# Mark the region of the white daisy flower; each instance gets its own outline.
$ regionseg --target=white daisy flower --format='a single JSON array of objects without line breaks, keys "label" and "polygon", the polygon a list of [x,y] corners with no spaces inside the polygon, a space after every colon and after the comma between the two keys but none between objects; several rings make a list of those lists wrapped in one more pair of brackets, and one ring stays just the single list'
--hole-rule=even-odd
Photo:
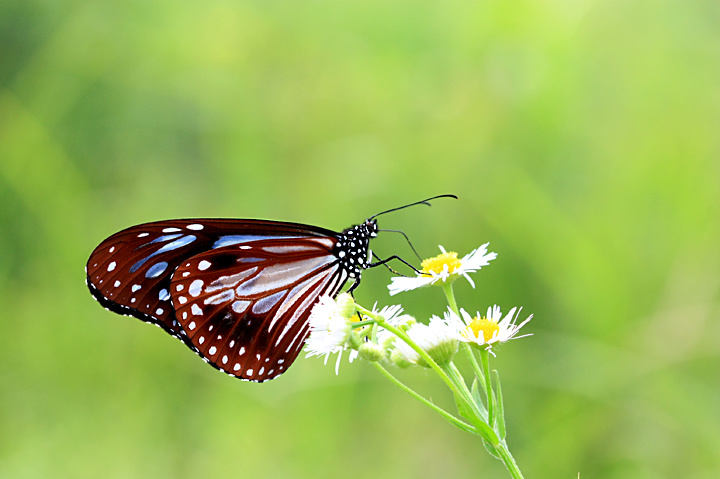
[{"label": "white daisy flower", "polygon": [[[429,354],[436,363],[445,363],[449,362],[457,351],[457,341],[454,330],[450,329],[447,324],[438,318],[432,318],[429,325],[417,323],[412,324],[406,331],[408,335],[418,346]],[[397,355],[401,362],[404,362],[418,365],[428,367],[426,363],[414,349],[401,339],[396,337],[393,344]]]},{"label": "white daisy flower", "polygon": [[[347,298],[340,294],[336,301],[327,295],[321,297],[313,308],[309,317],[310,334],[305,343],[306,357],[317,356],[325,356],[326,365],[330,354],[338,353],[338,359],[336,365],[336,375],[338,371],[343,349],[345,349],[353,329],[352,320],[346,315],[352,313],[347,306]],[[350,363],[357,357],[357,351],[352,350],[350,354]]]},{"label": "white daisy flower", "polygon": [[497,253],[487,251],[488,242],[462,258],[458,260],[456,252],[447,252],[442,246],[438,246],[443,254],[424,260],[421,265],[423,274],[412,277],[393,277],[389,286],[390,294],[394,295],[398,293],[432,285],[438,282],[451,282],[463,275],[474,288],[474,283],[468,274],[477,271],[497,257]]},{"label": "white daisy flower", "polygon": [[461,308],[459,317],[450,309],[446,312],[442,321],[453,331],[455,339],[485,348],[491,348],[496,344],[531,335],[516,336],[517,332],[534,316],[531,315],[519,324],[516,323],[522,308],[512,308],[503,319],[500,307],[496,305],[487,310],[486,316],[482,317],[479,313],[474,317]]}]

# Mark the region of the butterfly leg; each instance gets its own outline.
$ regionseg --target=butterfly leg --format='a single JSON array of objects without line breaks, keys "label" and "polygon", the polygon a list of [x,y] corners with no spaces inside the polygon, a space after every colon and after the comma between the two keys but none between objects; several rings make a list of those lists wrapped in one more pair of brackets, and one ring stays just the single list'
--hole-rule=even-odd
[{"label": "butterfly leg", "polygon": [[355,281],[347,291],[347,293],[349,293],[354,298],[353,292],[360,284],[360,278],[358,277],[359,278],[355,278]]},{"label": "butterfly leg", "polygon": [[411,264],[400,257],[396,255],[394,255],[385,259],[381,259],[375,255],[378,259],[378,261],[368,264],[368,268],[384,265],[391,271],[396,274],[401,275],[401,274],[395,271],[386,264],[391,260],[396,259],[400,261],[409,267],[418,274],[422,274],[422,272],[420,271]]}]

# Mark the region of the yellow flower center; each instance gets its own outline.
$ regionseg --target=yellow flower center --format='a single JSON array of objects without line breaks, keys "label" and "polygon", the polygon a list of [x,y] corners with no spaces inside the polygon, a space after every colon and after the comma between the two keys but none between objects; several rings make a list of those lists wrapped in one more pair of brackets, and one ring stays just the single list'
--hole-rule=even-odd
[{"label": "yellow flower center", "polygon": [[447,265],[447,270],[450,274],[461,266],[461,262],[457,257],[457,252],[447,252],[437,256],[423,260],[421,264],[423,273],[433,273],[438,274],[442,273],[445,265]]},{"label": "yellow flower center", "polygon": [[[350,316],[349,321],[352,323],[354,323],[362,321],[362,320],[358,313],[355,313],[351,318]],[[354,328],[355,331],[360,331],[361,329],[359,326],[358,328]]]},{"label": "yellow flower center", "polygon": [[497,322],[493,320],[485,318],[476,317],[472,320],[468,326],[468,332],[474,335],[475,338],[479,338],[482,332],[485,343],[486,342],[493,338],[494,333],[499,332],[499,327]]}]

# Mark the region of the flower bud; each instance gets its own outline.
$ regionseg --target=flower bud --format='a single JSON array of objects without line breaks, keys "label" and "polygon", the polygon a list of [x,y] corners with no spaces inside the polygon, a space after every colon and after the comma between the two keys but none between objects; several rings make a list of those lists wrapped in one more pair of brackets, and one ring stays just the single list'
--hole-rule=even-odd
[{"label": "flower bud", "polygon": [[[458,340],[452,337],[452,332],[445,324],[438,320],[433,321],[431,320],[430,326],[420,323],[411,324],[406,333],[409,337],[419,348],[423,350],[438,364],[444,364],[450,361],[458,349]],[[395,351],[401,359],[411,364],[416,364],[423,367],[430,367],[427,363],[414,348],[400,339],[394,341]]]},{"label": "flower bud", "polygon": [[360,357],[364,359],[372,362],[376,362],[381,360],[386,357],[386,350],[380,345],[373,342],[369,342],[365,341],[358,349]]},{"label": "flower bud", "polygon": [[342,293],[337,296],[335,301],[338,307],[339,314],[348,319],[352,317],[356,313],[356,309],[354,300],[350,294],[346,293]]},{"label": "flower bud", "polygon": [[395,351],[393,351],[390,355],[390,362],[396,366],[404,369],[409,367],[413,365],[412,363],[408,361],[400,355]]},{"label": "flower bud", "polygon": [[[426,350],[428,354],[436,363],[441,365],[450,362],[458,350],[458,340],[447,338]],[[422,365],[428,367],[421,358]]]}]

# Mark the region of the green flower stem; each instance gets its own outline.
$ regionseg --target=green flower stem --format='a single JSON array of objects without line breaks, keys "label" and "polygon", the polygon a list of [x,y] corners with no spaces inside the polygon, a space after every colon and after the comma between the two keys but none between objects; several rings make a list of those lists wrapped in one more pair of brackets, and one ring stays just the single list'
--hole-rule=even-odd
[{"label": "green flower stem", "polygon": [[369,325],[373,325],[377,323],[376,322],[373,318],[372,320],[366,320],[355,322],[352,323],[353,328],[357,328],[362,327]]},{"label": "green flower stem", "polygon": [[495,448],[513,478],[518,479],[525,479],[521,472],[514,458],[511,454],[504,440],[498,444]]},{"label": "green flower stem", "polygon": [[451,309],[458,317],[461,317],[454,294],[453,288],[452,286],[452,282],[443,283],[442,288]]},{"label": "green flower stem", "polygon": [[462,347],[466,353],[469,359],[472,366],[474,372],[484,391],[487,395],[487,386],[485,380],[485,376],[481,370],[474,353],[471,347],[468,343],[462,341]]},{"label": "green flower stem", "polygon": [[491,426],[494,424],[494,398],[493,394],[491,378],[489,370],[489,351],[486,349],[481,349],[480,354],[481,361],[484,373],[485,385],[485,391],[487,395],[488,419]]},{"label": "green flower stem", "polygon": [[448,374],[458,386],[458,387],[464,394],[468,398],[472,398],[471,393],[462,375],[455,365],[451,360],[450,362],[443,366]]},{"label": "green flower stem", "polygon": [[441,415],[452,424],[461,429],[469,433],[477,434],[475,428],[467,424],[420,395],[393,376],[393,375],[377,362],[372,362],[373,366],[377,369],[387,378],[392,382],[412,396]]},{"label": "green flower stem", "polygon": [[[378,324],[404,341],[436,372],[451,390],[453,394],[467,404],[473,411],[477,410],[470,394],[465,394],[440,366],[429,356],[427,352],[418,346],[409,336],[406,332],[388,323],[385,318],[372,312],[356,304],[357,310],[370,317],[375,318]],[[478,416],[470,419],[477,432],[493,445],[499,444],[499,438],[493,429],[485,423]]]}]

